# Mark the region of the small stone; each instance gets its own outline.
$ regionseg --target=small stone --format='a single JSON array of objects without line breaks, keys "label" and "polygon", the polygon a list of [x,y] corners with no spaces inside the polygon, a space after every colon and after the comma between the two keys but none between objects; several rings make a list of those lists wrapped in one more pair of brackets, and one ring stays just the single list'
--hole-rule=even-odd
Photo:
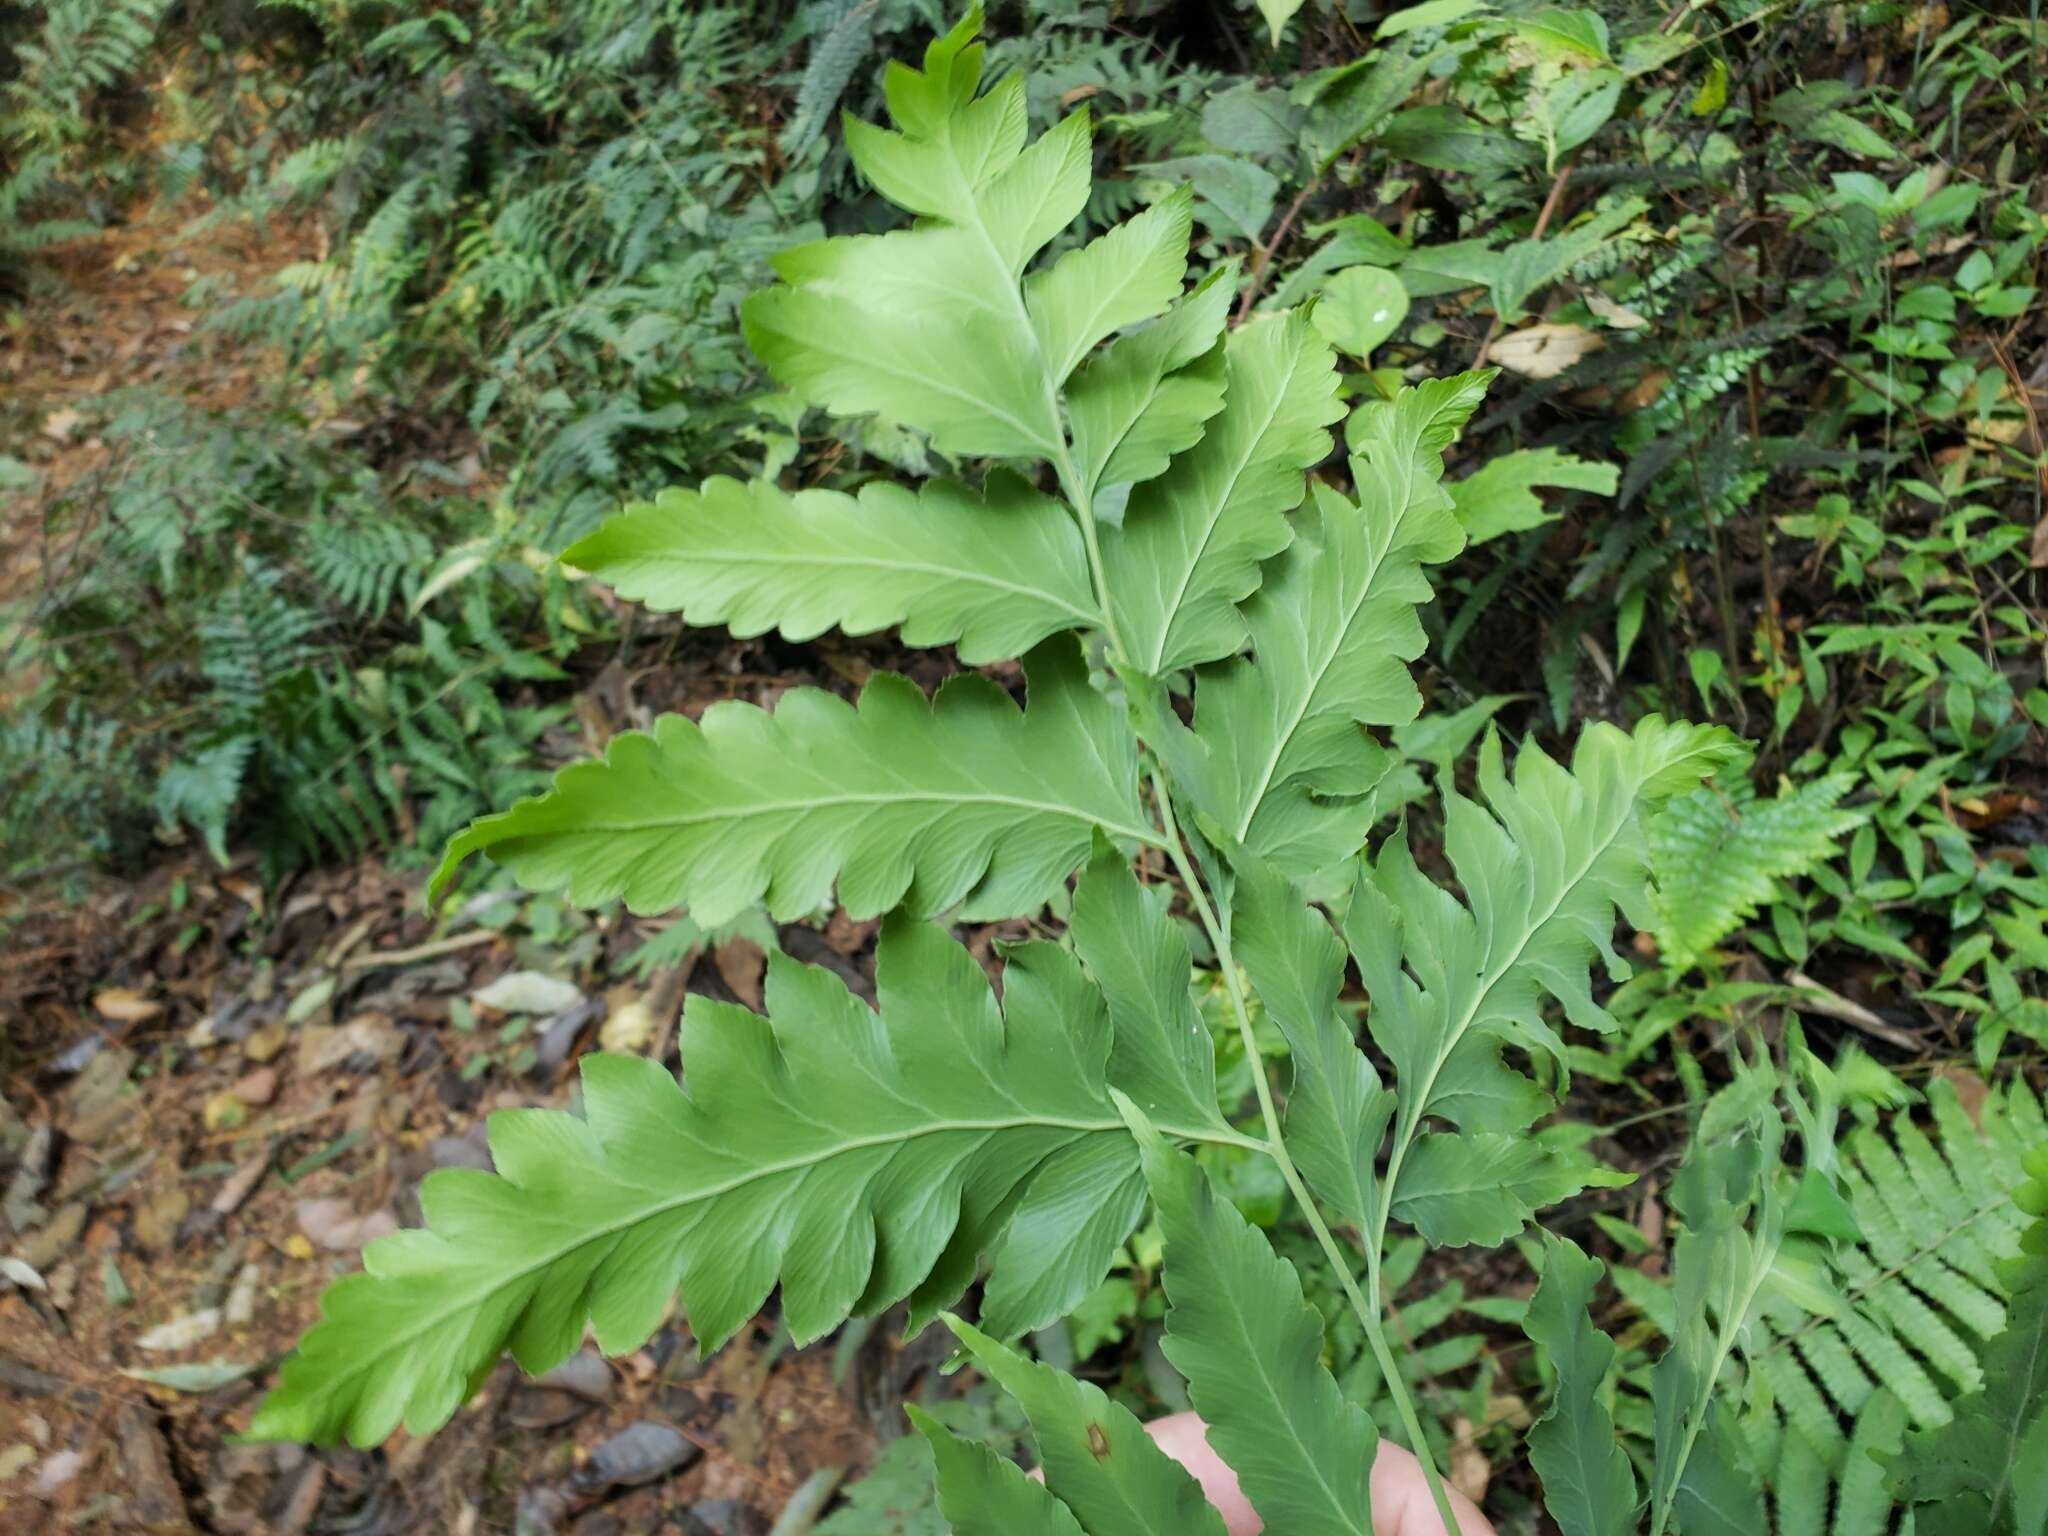
[{"label": "small stone", "polygon": [[494,1165],[484,1133],[484,1127],[479,1125],[470,1133],[460,1137],[450,1136],[436,1137],[428,1143],[427,1151],[436,1168],[466,1168],[486,1172],[494,1172]]},{"label": "small stone", "polygon": [[553,1536],[568,1512],[568,1500],[554,1488],[540,1487],[523,1490],[518,1498],[514,1514],[514,1536]]},{"label": "small stone", "polygon": [[592,1410],[590,1403],[569,1392],[528,1385],[516,1390],[505,1407],[506,1421],[515,1427],[525,1429],[548,1429],[567,1423]]},{"label": "small stone", "polygon": [[274,1069],[265,1067],[250,1072],[238,1080],[232,1087],[233,1095],[244,1104],[253,1107],[268,1105],[275,1095],[278,1084],[278,1075]]},{"label": "small stone", "polygon": [[190,1209],[190,1198],[182,1187],[174,1185],[159,1191],[135,1217],[134,1228],[135,1241],[146,1253],[159,1254],[167,1251],[174,1245],[179,1227]]},{"label": "small stone", "polygon": [[602,1357],[592,1350],[584,1349],[536,1379],[540,1385],[567,1391],[594,1403],[605,1403],[612,1396],[615,1384],[613,1373]]},{"label": "small stone", "polygon": [[301,1076],[318,1076],[334,1070],[359,1057],[375,1062],[395,1056],[404,1049],[405,1037],[384,1014],[363,1013],[336,1027],[308,1026],[301,1031],[296,1056],[297,1069]]},{"label": "small stone", "polygon": [[641,1421],[631,1425],[600,1444],[571,1480],[580,1489],[593,1490],[606,1487],[639,1485],[683,1471],[700,1459],[701,1450],[672,1426],[652,1421]]},{"label": "small stone", "polygon": [[235,1129],[244,1123],[248,1116],[248,1105],[231,1090],[224,1090],[209,1097],[203,1106],[202,1120],[207,1132],[217,1132]]},{"label": "small stone", "polygon": [[299,1200],[296,1215],[301,1232],[316,1245],[329,1251],[350,1252],[398,1229],[397,1218],[387,1209],[380,1208],[359,1215],[349,1200],[339,1197]]},{"label": "small stone", "polygon": [[276,1057],[283,1049],[288,1039],[288,1028],[280,1022],[272,1022],[252,1031],[242,1045],[244,1057],[254,1063],[267,1063]]}]

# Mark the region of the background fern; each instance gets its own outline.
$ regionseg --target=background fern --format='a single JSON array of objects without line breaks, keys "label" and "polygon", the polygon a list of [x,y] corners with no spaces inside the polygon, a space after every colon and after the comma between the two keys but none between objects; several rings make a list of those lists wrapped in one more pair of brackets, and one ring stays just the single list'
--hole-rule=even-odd
[{"label": "background fern", "polygon": [[1681,970],[1691,967],[1770,899],[1779,881],[1804,875],[1834,856],[1837,840],[1864,822],[1862,814],[1838,805],[1856,787],[1853,777],[1837,775],[1811,781],[1769,800],[1759,798],[1745,779],[1725,789],[1710,785],[1670,804],[1653,825],[1651,837],[1654,875],[1658,889],[1658,943],[1666,963]]},{"label": "background fern", "polygon": [[[2021,1079],[1989,1092],[1971,1114],[1948,1081],[1936,1078],[1926,1090],[1927,1128],[1904,1109],[1849,1131],[1840,1144],[1839,1180],[1863,1237],[1839,1244],[1831,1262],[1811,1247],[1780,1263],[1786,1282],[1769,1287],[1748,1352],[1751,1376],[1740,1386],[1750,1456],[1767,1489],[1775,1536],[1884,1536],[1892,1530],[1894,1502],[1878,1452],[1896,1452],[1905,1432],[1947,1424],[1955,1400],[1983,1384],[1978,1355],[2006,1323],[2005,1289],[1995,1266],[2015,1253],[2028,1221],[2012,1201],[2026,1152],[2048,1138],[2042,1102]],[[1672,1334],[1671,1292],[1638,1269],[1615,1266],[1614,1283],[1658,1334]],[[1624,1369],[1614,1417],[1624,1433],[1647,1447],[1653,1422],[1645,1369]],[[1797,1284],[1800,1265],[1825,1275],[1829,1262],[1843,1302],[1810,1310],[1799,1301],[1826,1290]]]}]

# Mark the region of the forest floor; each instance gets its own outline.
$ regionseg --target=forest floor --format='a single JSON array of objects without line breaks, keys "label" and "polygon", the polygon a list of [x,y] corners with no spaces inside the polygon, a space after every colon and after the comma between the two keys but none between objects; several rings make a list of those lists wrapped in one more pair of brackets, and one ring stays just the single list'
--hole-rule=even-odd
[{"label": "forest floor", "polygon": [[[762,1530],[799,1489],[863,1469],[895,1426],[906,1380],[931,1360],[873,1337],[797,1352],[769,1313],[703,1363],[679,1319],[618,1362],[587,1351],[539,1383],[504,1364],[445,1431],[366,1452],[232,1444],[280,1361],[315,1316],[319,1291],[376,1235],[419,1220],[419,1180],[435,1167],[489,1167],[484,1116],[495,1109],[570,1101],[578,1053],[598,1045],[666,1052],[686,984],[758,1006],[764,956],[745,939],[633,969],[622,958],[654,929],[625,919],[591,926],[547,900],[482,897],[437,930],[419,899],[425,876],[372,861],[302,876],[266,893],[246,859],[221,869],[197,847],[167,848],[144,878],[98,882],[84,901],[9,912],[15,939],[0,959],[0,1147],[11,1153],[0,1249],[14,1261],[0,1290],[0,1530],[299,1532]],[[239,229],[191,238],[179,217],[136,220],[55,254],[67,286],[0,346],[0,389],[26,405],[58,451],[45,470],[60,485],[92,474],[105,456],[68,403],[143,380],[224,407],[256,387],[270,360],[197,330],[182,297],[200,276],[242,290],[308,250],[306,232],[278,226],[262,241]],[[765,699],[796,680],[847,688],[870,659],[715,643],[596,673],[577,712],[585,749],[660,707],[697,712],[720,696]],[[34,524],[0,528],[0,584],[60,581],[67,549]],[[861,979],[872,926],[790,931],[785,947]]]}]

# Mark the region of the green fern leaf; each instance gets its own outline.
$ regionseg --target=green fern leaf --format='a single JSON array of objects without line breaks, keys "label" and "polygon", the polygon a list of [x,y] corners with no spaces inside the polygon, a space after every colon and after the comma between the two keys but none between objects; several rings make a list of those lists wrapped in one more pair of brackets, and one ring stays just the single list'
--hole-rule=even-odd
[{"label": "green fern leaf", "polygon": [[1244,1492],[1268,1529],[1298,1536],[1355,1536],[1373,1528],[1369,1482],[1379,1436],[1370,1416],[1343,1396],[1322,1360],[1323,1318],[1304,1298],[1298,1275],[1212,1186],[1192,1157],[1173,1149],[1134,1111],[1134,1126],[1165,1242],[1165,1282],[1170,1307],[1163,1349],[1184,1377],[1210,1444],[1235,1471]]},{"label": "green fern leaf", "polygon": [[1395,401],[1361,410],[1349,426],[1357,504],[1318,484],[1290,546],[1243,609],[1254,653],[1203,677],[1198,687],[1195,730],[1203,755],[1190,769],[1199,803],[1226,836],[1299,878],[1356,852],[1372,822],[1370,792],[1391,761],[1365,737],[1362,726],[1402,724],[1416,715],[1421,700],[1405,666],[1425,643],[1415,609],[1432,595],[1421,567],[1454,557],[1464,541],[1440,483],[1442,448],[1479,402],[1490,374],[1467,374],[1403,390]]},{"label": "green fern leaf", "polygon": [[1033,693],[1028,716],[993,684],[973,674],[954,678],[929,702],[913,683],[886,673],[869,680],[857,707],[818,690],[785,693],[774,715],[737,701],[712,705],[700,723],[665,715],[652,733],[616,738],[605,760],[566,768],[549,793],[479,821],[452,842],[429,893],[437,893],[469,853],[487,851],[531,889],[564,889],[581,905],[623,898],[633,911],[655,913],[686,903],[700,922],[715,926],[760,901],[780,920],[815,910],[833,894],[857,917],[906,903],[925,913],[959,907],[965,918],[1031,913],[1084,857],[1097,827],[1122,840],[1158,843],[1137,802],[1135,746],[1119,713],[1089,683],[1076,646],[1064,638],[1044,645],[1026,661]]},{"label": "green fern leaf", "polygon": [[939,1505],[954,1536],[1086,1536],[1073,1515],[1043,1484],[1028,1477],[1017,1465],[984,1446],[955,1435],[915,1403],[905,1407],[912,1424],[933,1448]]},{"label": "green fern leaf", "polygon": [[1657,938],[1668,965],[1688,968],[1757,911],[1773,895],[1778,880],[1804,874],[1833,856],[1836,840],[1866,820],[1862,812],[1838,810],[1838,803],[1857,783],[1855,775],[1838,775],[1814,781],[1766,802],[1740,790],[1728,795],[1704,788],[1670,804],[1652,826],[1652,860],[1657,886]]},{"label": "green fern leaf", "polygon": [[1449,791],[1445,794],[1445,850],[1470,903],[1462,903],[1421,874],[1401,836],[1361,869],[1344,929],[1374,1002],[1369,1027],[1398,1070],[1402,1091],[1399,1130],[1402,1139],[1428,1115],[1440,1115],[1464,1129],[1513,1134],[1529,1123],[1517,1114],[1502,1121],[1485,1112],[1521,1102],[1499,1088],[1499,1047],[1505,1041],[1564,1060],[1563,1045],[1539,1011],[1544,996],[1555,997],[1578,1026],[1605,1032],[1613,1023],[1591,997],[1586,964],[1599,953],[1621,971],[1610,944],[1615,911],[1641,916],[1645,905],[1644,811],[1687,783],[1707,776],[1739,751],[1732,738],[1719,729],[1677,726],[1651,716],[1630,733],[1599,723],[1582,734],[1569,772],[1533,745],[1523,747],[1509,781],[1497,737],[1488,736],[1480,751],[1479,780],[1490,810]]},{"label": "green fern leaf", "polygon": [[[1000,1015],[978,964],[937,928],[892,918],[878,958],[879,1016],[853,997],[833,974],[776,956],[770,965],[769,1018],[693,996],[682,1027],[688,1091],[656,1063],[622,1055],[584,1058],[584,1118],[553,1111],[504,1112],[490,1122],[496,1176],[452,1169],[430,1176],[421,1193],[430,1228],[386,1237],[365,1250],[365,1272],[329,1287],[321,1319],[250,1426],[253,1437],[376,1444],[401,1422],[420,1433],[444,1423],[506,1347],[531,1371],[545,1370],[578,1346],[587,1320],[608,1352],[632,1350],[654,1330],[678,1288],[701,1348],[713,1351],[782,1283],[782,1314],[799,1342],[820,1336],[854,1311],[875,1312],[925,1283],[960,1228],[996,1252],[999,1280],[1011,1249],[1034,1269],[1057,1316],[1097,1284],[1126,1228],[1081,1228],[1068,1220],[1023,1243],[998,1239],[1019,1198],[1067,1208],[1096,1196],[1105,1164],[1122,1183],[1137,1184],[1137,1150],[1108,1094],[1108,1021],[1066,954],[1041,942],[1012,953]],[[1207,1126],[1164,1130],[1223,1140]],[[955,1270],[954,1297],[973,1275]]]},{"label": "green fern leaf", "polygon": [[1088,1536],[1225,1536],[1222,1520],[1192,1477],[1153,1443],[1135,1417],[1092,1385],[1018,1354],[972,1326],[950,1315],[944,1319],[980,1369],[1016,1398],[1028,1417],[1039,1448],[1047,1487],[1074,1515]]},{"label": "green fern leaf", "polygon": [[1369,1232],[1377,1193],[1376,1162],[1396,1101],[1356,1042],[1353,1027],[1338,1006],[1346,972],[1344,948],[1320,913],[1302,903],[1295,889],[1266,866],[1240,856],[1234,918],[1234,948],[1269,1016],[1287,1039],[1293,1076],[1284,1128],[1291,1152],[1309,1186],[1349,1225]]},{"label": "green fern leaf", "polygon": [[691,625],[726,624],[742,638],[775,629],[792,641],[808,640],[834,626],[858,636],[901,624],[906,644],[958,644],[962,660],[974,664],[1014,656],[1061,629],[1100,625],[1081,539],[1068,512],[1010,475],[996,475],[980,496],[956,482],[930,481],[918,495],[886,482],[870,484],[856,497],[819,488],[791,495],[768,483],[712,478],[698,491],[666,490],[651,503],[634,503],[561,557],[659,612],[681,612]]},{"label": "green fern leaf", "polygon": [[1245,624],[1236,607],[1259,583],[1259,564],[1285,549],[1292,535],[1286,514],[1299,504],[1306,489],[1302,474],[1330,451],[1327,426],[1341,414],[1334,356],[1299,313],[1256,320],[1230,333],[1225,349],[1227,384],[1223,410],[1208,421],[1199,442],[1179,455],[1163,474],[1134,489],[1120,527],[1104,530],[1103,558],[1112,614],[1132,667],[1153,678],[1229,655],[1245,641]]},{"label": "green fern leaf", "polygon": [[1588,1308],[1604,1267],[1564,1239],[1546,1234],[1543,1274],[1524,1319],[1524,1332],[1558,1371],[1558,1389],[1549,1409],[1528,1435],[1530,1461],[1543,1481],[1545,1506],[1565,1536],[1633,1536],[1638,1489],[1627,1458],[1617,1442],[1612,1417],[1602,1398],[1603,1385],[1616,1352],[1614,1344],[1593,1325]]},{"label": "green fern leaf", "polygon": [[1236,269],[1228,264],[1215,270],[1155,322],[1118,339],[1093,358],[1069,381],[1067,396],[1076,470],[1095,514],[1113,525],[1122,523],[1129,487],[1165,472],[1173,456],[1194,444],[1225,401],[1224,350],[1218,345],[1236,286]]}]

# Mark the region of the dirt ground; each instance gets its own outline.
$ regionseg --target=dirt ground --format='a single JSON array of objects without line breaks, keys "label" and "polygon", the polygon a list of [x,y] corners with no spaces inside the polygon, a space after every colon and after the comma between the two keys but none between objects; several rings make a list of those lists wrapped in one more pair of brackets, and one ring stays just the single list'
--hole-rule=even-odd
[{"label": "dirt ground", "polygon": [[[571,1102],[577,1056],[600,1045],[670,1056],[684,986],[758,1005],[763,954],[745,939],[629,967],[624,959],[660,925],[583,918],[546,899],[482,898],[437,930],[422,911],[420,871],[399,875],[376,862],[304,876],[267,893],[245,862],[223,871],[197,850],[171,849],[141,881],[100,884],[83,904],[0,910],[13,934],[0,956],[0,1286],[0,1531],[401,1532],[737,1532],[765,1530],[793,1498],[862,1470],[900,1426],[899,1401],[929,1352],[896,1348],[886,1328],[794,1352],[771,1311],[704,1362],[679,1318],[623,1361],[586,1352],[540,1383],[505,1365],[442,1433],[363,1452],[233,1444],[328,1281],[356,1266],[363,1242],[419,1218],[418,1181],[437,1166],[488,1167],[484,1119],[493,1108]],[[154,382],[211,407],[237,404],[265,364],[197,328],[183,297],[199,276],[232,293],[315,249],[306,229],[190,231],[183,212],[139,219],[54,254],[65,286],[35,300],[35,324],[0,337],[0,390],[38,435],[33,462],[52,484],[75,484],[105,457],[70,403],[124,384]],[[578,713],[581,752],[652,711],[737,695],[765,700],[793,681],[786,655],[715,641],[598,673]],[[66,545],[21,514],[0,530],[0,593],[61,579]],[[841,920],[823,932],[789,930],[786,948],[862,979],[873,926]],[[822,653],[820,682],[845,689],[869,670],[866,656]]]}]

